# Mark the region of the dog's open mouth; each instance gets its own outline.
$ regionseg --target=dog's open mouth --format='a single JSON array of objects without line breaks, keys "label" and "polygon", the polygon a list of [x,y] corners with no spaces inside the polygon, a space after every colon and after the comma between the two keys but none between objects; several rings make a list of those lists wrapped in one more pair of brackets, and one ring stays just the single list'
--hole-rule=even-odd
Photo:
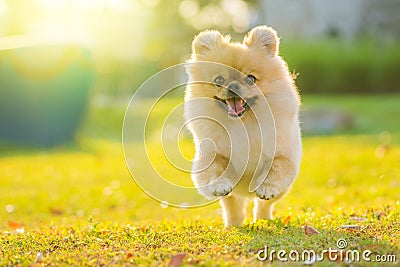
[{"label": "dog's open mouth", "polygon": [[246,101],[242,98],[238,96],[235,97],[227,99],[221,99],[217,97],[214,98],[216,99],[223,103],[225,107],[227,110],[228,116],[232,117],[233,118],[239,118],[245,114],[248,108],[248,105]]}]

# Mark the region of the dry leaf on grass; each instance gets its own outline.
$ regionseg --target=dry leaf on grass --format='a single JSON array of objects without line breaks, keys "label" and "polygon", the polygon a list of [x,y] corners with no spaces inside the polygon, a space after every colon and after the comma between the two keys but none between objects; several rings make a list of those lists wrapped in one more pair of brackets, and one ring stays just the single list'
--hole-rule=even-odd
[{"label": "dry leaf on grass", "polygon": [[24,225],[16,222],[10,221],[8,221],[8,226],[13,229],[19,229],[24,228]]},{"label": "dry leaf on grass", "polygon": [[359,230],[360,228],[360,226],[356,225],[342,225],[341,227],[342,229],[355,230]]},{"label": "dry leaf on grass", "polygon": [[60,216],[64,214],[64,211],[62,209],[54,207],[51,207],[49,210],[51,214],[55,215]]},{"label": "dry leaf on grass", "polygon": [[181,254],[177,254],[172,256],[170,261],[168,265],[168,267],[176,267],[181,266],[184,258],[185,258],[186,254],[187,253],[179,253]]},{"label": "dry leaf on grass", "polygon": [[291,216],[290,215],[286,217],[283,221],[284,224],[286,225],[290,222]]},{"label": "dry leaf on grass", "polygon": [[367,221],[367,219],[365,218],[353,216],[352,215],[349,219],[353,221]]},{"label": "dry leaf on grass", "polygon": [[318,230],[317,230],[311,226],[307,225],[304,226],[304,231],[307,236],[316,235],[316,234],[320,234]]}]

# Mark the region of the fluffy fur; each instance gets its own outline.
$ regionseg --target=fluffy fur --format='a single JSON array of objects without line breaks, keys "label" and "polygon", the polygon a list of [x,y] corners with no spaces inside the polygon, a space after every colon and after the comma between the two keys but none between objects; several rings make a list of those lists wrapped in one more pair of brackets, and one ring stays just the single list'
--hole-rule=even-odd
[{"label": "fluffy fur", "polygon": [[[231,43],[229,36],[223,36],[217,31],[205,31],[196,36],[192,44],[192,55],[187,68],[189,79],[185,95],[185,117],[189,129],[193,135],[196,151],[192,172],[192,179],[199,192],[209,199],[221,197],[220,202],[223,208],[225,226],[238,226],[243,223],[249,198],[254,198],[254,220],[272,218],[273,203],[288,192],[298,173],[301,156],[301,137],[298,116],[300,99],[292,77],[285,62],[279,55],[279,40],[275,31],[268,26],[258,26],[250,31],[241,43]],[[224,84],[219,86],[215,85],[216,77],[224,77]],[[232,94],[233,83],[238,84],[240,93]],[[255,77],[255,85],[248,81]],[[219,64],[207,64],[202,62],[214,62]],[[240,71],[242,77],[234,73]],[[244,114],[238,112],[246,108]],[[263,96],[257,98],[257,93]]]}]

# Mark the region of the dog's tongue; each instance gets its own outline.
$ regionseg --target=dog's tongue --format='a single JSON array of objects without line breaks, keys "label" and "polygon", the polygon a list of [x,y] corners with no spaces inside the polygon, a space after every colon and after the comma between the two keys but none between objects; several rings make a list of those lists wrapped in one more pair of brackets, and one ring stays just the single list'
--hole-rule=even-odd
[{"label": "dog's tongue", "polygon": [[244,105],[244,100],[240,98],[233,98],[229,99],[226,99],[226,103],[227,103],[229,107],[228,114],[230,115],[237,116],[245,110]]}]

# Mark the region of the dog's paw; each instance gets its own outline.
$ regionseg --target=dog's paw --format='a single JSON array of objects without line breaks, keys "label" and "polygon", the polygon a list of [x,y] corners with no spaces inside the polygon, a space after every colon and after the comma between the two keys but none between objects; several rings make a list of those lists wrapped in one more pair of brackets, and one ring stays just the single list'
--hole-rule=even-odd
[{"label": "dog's paw", "polygon": [[255,191],[257,196],[261,199],[268,200],[270,200],[280,195],[281,193],[279,189],[275,186],[271,185],[265,185],[263,184]]},{"label": "dog's paw", "polygon": [[201,189],[199,190],[202,195],[209,199],[214,199],[218,197],[226,196],[227,195],[233,190],[233,186],[230,180],[227,179],[222,177],[205,186]]},{"label": "dog's paw", "polygon": [[214,187],[212,191],[212,195],[216,197],[225,196],[229,194],[232,190],[232,186],[230,184],[221,182],[217,182]]}]

